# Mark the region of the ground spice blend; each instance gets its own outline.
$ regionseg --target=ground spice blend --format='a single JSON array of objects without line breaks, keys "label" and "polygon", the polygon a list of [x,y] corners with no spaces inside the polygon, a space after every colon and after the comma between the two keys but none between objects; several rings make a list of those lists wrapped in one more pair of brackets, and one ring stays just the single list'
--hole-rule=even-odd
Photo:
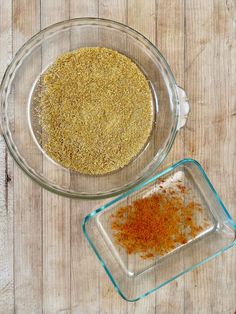
[{"label": "ground spice blend", "polygon": [[37,97],[39,125],[42,129],[42,137],[41,144],[48,155],[62,165],[85,174],[99,175],[108,173],[123,167],[128,164],[133,157],[137,155],[144,146],[151,132],[153,120],[152,95],[147,79],[134,62],[127,57],[111,49],[93,47],[95,48],[83,48],[62,54],[43,75],[41,80],[40,93]]},{"label": "ground spice blend", "polygon": [[[179,193],[172,189],[163,189],[162,191],[135,201],[131,205],[119,208],[116,212],[111,215],[111,227],[115,242],[126,250],[127,254],[138,254],[145,259],[164,255],[181,245],[186,243],[195,237],[203,230],[203,226],[199,225],[196,221],[196,212],[203,212],[203,208],[197,203],[193,201],[186,203],[184,202],[185,186],[178,185]],[[209,224],[205,222],[206,226]]]}]

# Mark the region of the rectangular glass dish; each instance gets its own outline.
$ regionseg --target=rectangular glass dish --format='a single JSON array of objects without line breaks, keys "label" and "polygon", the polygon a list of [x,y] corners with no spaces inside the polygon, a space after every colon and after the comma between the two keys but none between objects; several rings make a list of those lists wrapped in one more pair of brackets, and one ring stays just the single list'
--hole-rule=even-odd
[{"label": "rectangular glass dish", "polygon": [[[195,160],[189,159],[185,159],[159,173],[147,181],[97,209],[85,217],[82,228],[86,238],[99,259],[115,288],[122,298],[128,301],[136,301],[144,297],[189,271],[197,267],[216,256],[227,249],[236,245],[236,226],[213,187],[203,169]],[[188,237],[188,240],[180,243],[164,254],[158,254],[150,258],[144,258],[139,254],[127,254],[126,250],[116,242],[114,235],[114,230],[112,229],[111,218],[118,209],[134,203],[138,199],[146,198],[161,192],[163,189],[172,191],[171,193],[179,193],[186,204],[200,204],[192,206],[196,222],[198,232],[192,237]],[[183,186],[187,193],[180,194]],[[182,226],[188,231],[188,225]],[[181,187],[179,192],[178,186]]]}]

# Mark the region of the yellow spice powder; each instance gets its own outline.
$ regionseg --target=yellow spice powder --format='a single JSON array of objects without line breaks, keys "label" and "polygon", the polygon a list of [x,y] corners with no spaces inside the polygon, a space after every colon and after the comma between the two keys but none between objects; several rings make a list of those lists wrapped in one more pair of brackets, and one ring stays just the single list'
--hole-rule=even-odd
[{"label": "yellow spice powder", "polygon": [[111,49],[95,47],[91,48],[83,48],[62,54],[46,71],[42,76],[41,91],[38,96],[38,113],[39,123],[42,129],[42,144],[43,148],[49,156],[63,166],[85,174],[98,175],[108,173],[123,167],[128,164],[133,157],[137,155],[144,146],[150,134],[153,120],[152,97],[150,88],[147,80],[136,64],[127,57]]}]

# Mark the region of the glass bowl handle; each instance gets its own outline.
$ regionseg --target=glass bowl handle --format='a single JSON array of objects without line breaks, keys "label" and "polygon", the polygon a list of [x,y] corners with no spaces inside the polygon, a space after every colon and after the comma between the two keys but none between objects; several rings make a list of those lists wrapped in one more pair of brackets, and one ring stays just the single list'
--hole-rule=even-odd
[{"label": "glass bowl handle", "polygon": [[177,127],[177,131],[181,129],[186,123],[188,115],[190,110],[190,106],[188,100],[188,98],[185,92],[181,87],[177,86],[177,90],[179,101],[180,110],[179,111],[179,119]]}]

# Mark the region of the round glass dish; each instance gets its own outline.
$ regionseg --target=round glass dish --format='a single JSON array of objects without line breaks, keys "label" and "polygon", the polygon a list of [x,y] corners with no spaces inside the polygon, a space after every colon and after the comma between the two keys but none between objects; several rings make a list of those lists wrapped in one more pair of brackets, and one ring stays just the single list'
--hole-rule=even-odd
[{"label": "round glass dish", "polygon": [[[178,129],[184,125],[189,110],[189,106],[184,91],[178,87],[167,63],[159,51],[152,43],[139,33],[125,25],[109,20],[93,18],[79,18],[58,23],[43,30],[30,39],[17,53],[5,73],[1,87],[1,125],[4,138],[11,153],[18,165],[34,180],[49,190],[66,196],[93,199],[113,196],[127,190],[148,178],[161,163],[167,155],[173,143]],[[41,75],[55,60],[61,53],[83,47],[99,47],[97,46],[115,49],[132,59],[140,68],[148,79],[153,96],[154,119],[153,128],[149,139],[144,149],[125,167],[113,173],[99,176],[84,175],[61,166],[49,158],[40,147],[34,130],[35,122],[32,114],[32,101],[35,87]]]}]

